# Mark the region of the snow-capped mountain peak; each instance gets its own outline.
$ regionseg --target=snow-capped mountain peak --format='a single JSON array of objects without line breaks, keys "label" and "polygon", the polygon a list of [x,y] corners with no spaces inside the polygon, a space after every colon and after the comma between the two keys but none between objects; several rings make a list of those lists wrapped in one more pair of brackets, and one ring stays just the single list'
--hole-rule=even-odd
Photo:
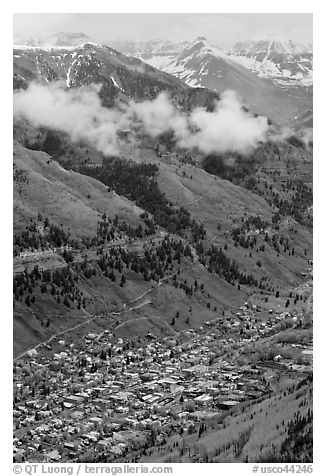
[{"label": "snow-capped mountain peak", "polygon": [[205,75],[205,68],[203,62],[212,59],[217,67],[215,74],[219,76],[221,72],[215,60],[219,61],[223,60],[230,65],[240,65],[252,72],[260,78],[269,79],[278,85],[285,88],[302,86],[306,87],[312,85],[312,45],[299,43],[292,40],[280,40],[279,38],[251,39],[238,41],[233,44],[217,45],[212,44],[206,37],[199,36],[192,42],[175,42],[171,40],[161,40],[157,39],[144,42],[111,42],[112,46],[124,53],[139,57],[153,66],[176,76],[193,86],[202,86],[201,77],[194,78],[194,69],[188,65],[196,60],[201,76]]},{"label": "snow-capped mountain peak", "polygon": [[274,120],[279,121],[286,121],[305,110],[311,109],[312,86],[312,50],[311,45],[300,44],[290,40],[266,39],[239,41],[233,44],[215,45],[201,35],[192,42],[187,43],[184,49],[180,52],[180,42],[176,45],[171,41],[167,42],[158,40],[147,42],[142,52],[137,44],[137,56],[151,65],[177,77],[192,87],[208,88],[219,93],[227,89],[235,89],[250,108],[262,114],[266,114]]},{"label": "snow-capped mountain peak", "polygon": [[312,45],[308,43],[307,44],[301,43],[296,42],[290,39],[286,40],[274,39],[269,38],[269,39],[250,40],[240,41],[236,42],[233,46],[233,50],[244,49],[248,53],[253,51],[260,52],[271,52],[288,55],[296,55],[304,53],[312,53]]},{"label": "snow-capped mountain peak", "polygon": [[210,43],[206,38],[202,37],[198,37],[192,44],[181,53],[179,59],[181,59],[192,54],[202,55],[211,54],[217,57],[227,58],[227,54],[223,51]]},{"label": "snow-capped mountain peak", "polygon": [[279,40],[264,39],[260,40],[254,40],[240,41],[234,44],[227,52],[231,59],[250,69],[261,77],[271,79],[276,83],[284,87],[301,85],[308,86],[312,84],[312,62],[313,58],[312,45],[298,43],[291,40]]},{"label": "snow-capped mountain peak", "polygon": [[146,41],[135,41],[121,40],[117,39],[117,40],[106,42],[109,46],[128,56],[140,57],[142,58],[147,56],[151,57],[154,55],[176,55],[180,54],[183,50],[189,47],[190,43],[187,41],[176,41],[164,39],[154,39]]}]

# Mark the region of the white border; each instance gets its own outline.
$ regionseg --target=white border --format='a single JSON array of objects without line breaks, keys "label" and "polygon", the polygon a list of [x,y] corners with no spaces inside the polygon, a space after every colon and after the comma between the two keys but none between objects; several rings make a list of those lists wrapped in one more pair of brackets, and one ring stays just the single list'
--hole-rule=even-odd
[{"label": "white border", "polygon": [[[202,0],[198,2],[187,2],[187,6],[174,0],[166,0],[160,4],[143,0],[119,2],[96,1],[80,3],[59,0],[49,3],[38,1],[16,1],[1,6],[1,36],[1,119],[1,185],[0,189],[1,217],[1,231],[0,235],[2,256],[1,283],[2,324],[3,328],[1,347],[2,390],[1,395],[2,425],[1,440],[1,462],[5,463],[2,474],[12,474],[12,400],[11,396],[12,378],[12,249],[12,40],[13,36],[12,23],[12,12],[24,13],[183,13],[314,13],[314,187],[314,215],[315,287],[314,298],[315,322],[314,327],[315,343],[314,374],[315,378],[314,389],[314,474],[322,474],[324,459],[325,414],[323,403],[325,392],[324,348],[326,315],[322,313],[324,304],[323,298],[325,269],[324,241],[325,237],[325,213],[322,193],[325,186],[325,142],[326,128],[324,118],[326,112],[325,95],[325,79],[326,45],[325,36],[326,24],[325,11],[320,1],[276,1],[263,3],[256,1],[241,1],[214,2]],[[228,464],[230,465],[205,465],[205,472],[213,474],[251,474],[251,465]],[[194,474],[197,467],[193,465],[181,465],[175,473]]]}]

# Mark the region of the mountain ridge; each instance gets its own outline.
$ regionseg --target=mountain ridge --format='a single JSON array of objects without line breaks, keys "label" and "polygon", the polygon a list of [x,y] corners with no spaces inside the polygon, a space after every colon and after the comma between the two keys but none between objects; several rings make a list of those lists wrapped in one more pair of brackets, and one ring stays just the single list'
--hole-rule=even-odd
[{"label": "mountain ridge", "polygon": [[137,58],[128,57],[110,47],[87,42],[81,46],[51,48],[27,47],[14,49],[14,66],[13,71],[14,89],[26,87],[31,80],[47,82],[55,80],[65,81],[67,88],[83,86],[93,83],[102,85],[100,96],[104,105],[112,106],[116,99],[126,100],[131,97],[135,99],[148,99],[156,97],[162,90],[170,92],[172,99],[190,109],[193,105],[201,106],[207,101],[212,104],[219,97],[213,91],[191,88],[176,78],[151,66]]},{"label": "mountain ridge", "polygon": [[[193,88],[180,79],[108,47],[87,42],[80,46],[14,49],[14,137],[13,176],[14,182],[13,291],[14,365],[14,462],[139,462],[143,461],[184,462],[259,462],[312,460],[311,376],[312,368],[312,142],[284,132],[281,126],[251,112],[232,93],[221,95],[203,87]],[[213,72],[222,67],[229,83],[258,91],[262,83],[278,97],[280,88],[232,61],[200,38],[179,62],[190,60],[193,76],[203,68],[202,59],[207,59]],[[113,114],[130,109],[148,112],[147,123],[130,114],[131,121],[118,123],[115,153],[103,146],[115,143],[110,133]],[[247,150],[241,140],[250,138],[253,123],[263,131]],[[179,141],[182,125],[189,133],[183,143]],[[295,118],[310,123],[311,111]],[[264,106],[280,121],[269,100]],[[202,148],[194,141],[203,130]]]}]

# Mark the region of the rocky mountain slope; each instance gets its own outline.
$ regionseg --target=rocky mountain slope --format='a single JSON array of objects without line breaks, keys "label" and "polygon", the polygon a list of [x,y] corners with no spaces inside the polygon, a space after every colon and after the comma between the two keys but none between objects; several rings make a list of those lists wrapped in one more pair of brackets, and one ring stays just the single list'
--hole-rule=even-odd
[{"label": "rocky mountain slope", "polygon": [[311,86],[313,79],[313,56],[312,45],[308,44],[299,44],[292,41],[266,40],[259,41],[243,41],[235,43],[227,52],[233,60],[237,60],[243,65],[257,74],[261,77],[270,78],[276,83],[286,88],[293,86]]},{"label": "rocky mountain slope", "polygon": [[217,95],[210,91],[191,88],[175,78],[150,66],[139,59],[125,56],[117,51],[105,46],[91,43],[86,43],[80,46],[53,48],[33,48],[27,47],[14,50],[14,88],[26,87],[31,80],[44,82],[55,81],[64,81],[68,88],[82,86],[94,83],[102,85],[101,94],[103,105],[112,106],[116,99],[125,100],[129,98],[138,100],[156,97],[160,91],[167,91],[176,102],[186,108],[203,105],[208,102],[212,103]]},{"label": "rocky mountain slope", "polygon": [[[180,115],[165,115],[165,122],[184,123],[195,113],[216,120],[213,104],[224,99],[212,90],[192,86],[135,58],[128,57],[111,48],[88,43],[81,46],[50,48],[20,48],[14,50],[14,96],[28,97],[29,91],[55,90],[57,81],[64,83],[44,116],[15,115],[13,171],[14,197],[13,263],[14,395],[14,461],[44,462],[49,445],[62,461],[123,462],[255,462],[283,461],[304,462],[312,460],[311,366],[312,354],[312,143],[293,134],[281,135],[281,129],[233,101],[226,117],[230,123],[226,131],[263,120],[267,132],[246,151],[214,148],[212,153],[177,141],[178,127],[154,134],[129,120],[130,130],[119,130],[116,153],[107,153],[88,133],[87,126],[108,135],[110,123],[98,121],[119,107],[151,105],[160,92],[167,92]],[[193,67],[221,68],[233,86],[277,95],[278,86],[208,48],[202,41],[185,51],[180,61]],[[92,397],[78,408],[86,417],[78,422],[64,401],[78,391],[101,390],[101,403]],[[69,128],[89,109],[78,109],[78,115],[67,116],[68,109],[83,102],[95,104],[80,135],[74,135]],[[116,387],[127,395],[125,418],[122,422],[120,402],[107,405]],[[113,438],[137,434],[135,442],[112,454]],[[145,396],[163,382],[162,401],[151,404]],[[163,101],[155,114],[149,115],[149,124],[161,117],[161,110],[173,106]],[[85,421],[98,436],[85,443]],[[39,433],[36,447],[35,433],[48,425],[57,440],[48,439],[49,433]],[[71,441],[81,443],[79,454],[65,448]],[[65,123],[45,121],[55,115],[69,117]],[[278,104],[267,109],[282,123]],[[216,140],[218,126],[206,122],[204,130],[211,129]],[[22,101],[20,106],[35,110],[34,103]],[[101,90],[84,87],[94,83],[103,85]],[[139,388],[132,376],[136,368],[139,376]],[[110,437],[102,451],[99,439]],[[191,123],[189,140],[198,132]],[[153,381],[147,378],[153,368],[156,373]],[[68,425],[57,429],[58,418]],[[30,402],[36,402],[40,409],[30,409]],[[301,117],[308,122],[312,117],[306,113]],[[187,371],[196,372],[189,382]],[[70,416],[75,429],[70,435]],[[163,345],[164,352],[152,353]],[[38,362],[42,373],[34,371]],[[255,105],[268,108],[268,102]],[[202,401],[213,402],[203,408]]]},{"label": "rocky mountain slope", "polygon": [[292,42],[275,42],[263,41],[239,42],[232,46],[224,46],[219,48],[212,45],[203,37],[199,37],[193,43],[187,44],[184,50],[180,52],[183,44],[158,42],[154,43],[148,42],[142,45],[127,43],[121,45],[127,54],[135,54],[148,63],[181,79],[188,84],[195,87],[204,87],[219,92],[229,89],[234,89],[252,109],[259,113],[267,115],[277,122],[285,124],[294,121],[296,117],[301,115],[312,109],[312,46],[298,45]]},{"label": "rocky mountain slope", "polygon": [[[111,281],[109,268],[98,269],[104,245],[127,246],[126,251],[120,250],[117,256],[127,264],[132,259],[136,261],[135,249],[141,256],[149,245],[155,254],[167,235],[173,243],[181,239],[184,256],[175,255],[183,280],[182,288],[187,298],[193,291],[189,284],[191,266],[196,265],[198,280],[213,285],[205,299],[193,302],[192,306],[199,306],[193,325],[213,317],[217,311],[233,306],[255,290],[267,293],[286,292],[300,280],[312,255],[311,233],[312,207],[311,179],[312,151],[301,141],[262,144],[250,157],[235,154],[209,155],[180,149],[169,134],[153,138],[142,132],[135,143],[122,138],[119,156],[107,158],[85,140],[73,141],[62,132],[39,126],[20,120],[14,123],[14,220],[16,273],[22,273],[27,264],[30,273],[34,265],[56,270],[76,262],[77,269],[72,273],[81,273],[80,265],[85,258],[102,278],[90,285],[90,271],[87,265],[82,274],[87,284],[84,310],[90,315],[108,309],[110,300],[122,305],[150,282],[152,286],[169,276],[170,265],[151,260],[145,265],[135,264],[136,273],[123,277],[122,267],[119,276],[123,288],[126,278],[129,295],[122,296],[120,286],[104,300],[99,299],[96,287]],[[101,97],[104,106],[109,107],[117,100],[154,98],[160,91],[168,91],[177,105],[185,110],[204,105],[209,108],[218,95],[204,88],[193,88],[172,76],[109,48],[87,43],[81,47],[16,49],[14,53],[14,88],[26,88],[31,80],[46,83],[59,80],[65,81],[67,90],[96,82],[102,84]],[[62,329],[76,322],[81,303],[80,291],[64,290],[52,313],[52,303],[58,290],[51,297],[36,286],[35,279],[26,277],[16,284],[16,316],[25,316],[28,321],[17,321],[18,351],[44,337],[58,325],[56,316],[60,309],[66,309],[66,320],[59,325]],[[184,300],[179,291],[167,304],[168,283],[160,288],[156,311],[168,325],[179,300]],[[230,70],[227,57],[218,60],[201,41],[183,54],[182,59],[201,57],[200,52],[206,48],[206,54],[227,65],[229,77],[237,80],[236,70]],[[50,325],[46,328],[36,320],[31,340],[22,341],[31,312],[37,320],[45,313]],[[103,230],[108,226],[103,216],[119,220],[103,239]],[[236,66],[259,81],[263,81],[242,67]],[[183,329],[188,324],[186,320],[176,325]],[[30,287],[34,302],[25,293]],[[215,296],[214,306],[208,296]]]},{"label": "rocky mountain slope", "polygon": [[209,43],[204,37],[199,37],[194,42],[159,40],[160,39],[143,42],[126,41],[118,40],[109,42],[111,46],[128,55],[135,56],[159,65],[161,60],[162,66],[177,59],[183,52],[199,42],[203,43],[212,53],[218,56],[228,55],[230,60],[237,62],[261,77],[267,78],[284,87],[299,86],[311,86],[313,78],[313,50],[311,44],[302,44],[289,40],[284,41],[276,40],[244,40],[229,44],[214,45]]},{"label": "rocky mountain slope", "polygon": [[111,40],[108,42],[109,46],[113,47],[124,54],[144,59],[149,58],[153,56],[168,56],[172,57],[182,53],[183,50],[189,47],[191,43],[188,41],[179,41],[155,39],[147,41],[117,40]]}]

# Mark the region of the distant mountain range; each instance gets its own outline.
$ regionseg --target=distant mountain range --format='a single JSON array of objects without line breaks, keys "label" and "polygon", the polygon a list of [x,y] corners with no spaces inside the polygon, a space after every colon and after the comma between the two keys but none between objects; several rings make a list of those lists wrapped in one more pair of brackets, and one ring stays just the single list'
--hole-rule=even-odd
[{"label": "distant mountain range", "polygon": [[312,45],[308,44],[299,44],[289,40],[285,42],[261,40],[257,41],[237,42],[228,52],[231,58],[256,73],[261,77],[270,78],[276,83],[284,87],[300,85],[303,86],[311,86],[313,81],[313,56]]},{"label": "distant mountain range", "polygon": [[42,47],[62,47],[77,46],[88,42],[92,42],[92,39],[87,35],[81,32],[79,33],[61,32],[42,36],[25,38],[19,37],[14,38],[14,45],[17,46]]},{"label": "distant mountain range", "polygon": [[[185,64],[183,60],[191,54],[203,55],[210,54],[218,58],[226,58],[243,66],[262,77],[267,78],[284,87],[293,86],[312,86],[313,54],[311,44],[300,44],[292,41],[266,40],[256,40],[240,41],[233,44],[215,46],[211,44],[203,37],[199,37],[192,43],[186,41],[176,42],[165,40],[152,40],[145,42],[122,41],[118,40],[110,43],[110,45],[127,55],[132,55],[140,58],[161,69],[171,70]],[[200,82],[188,72],[184,76],[190,83],[196,81],[196,85],[200,87]],[[182,72],[186,73],[186,66]]]},{"label": "distant mountain range", "polygon": [[129,57],[109,47],[91,43],[86,43],[80,46],[54,47],[39,47],[21,46],[14,49],[13,60],[13,80],[15,89],[27,87],[28,83],[33,80],[48,82],[56,80],[65,81],[68,88],[88,85],[93,83],[102,85],[100,95],[103,105],[112,106],[116,99],[127,100],[131,98],[137,100],[154,98],[162,91],[167,91],[174,102],[187,110],[197,106],[211,105],[218,96],[215,92],[200,88],[192,88],[177,78],[155,68],[137,58]]},{"label": "distant mountain range", "polygon": [[[310,128],[312,124],[312,87],[294,80],[286,85],[266,71],[266,77],[242,64],[243,58],[266,66],[268,60],[280,64],[280,71],[290,70],[297,75],[304,56],[275,44],[273,56],[267,46],[214,48],[203,37],[190,44],[156,40],[143,45],[138,43],[99,45],[82,34],[63,34],[15,47],[13,53],[13,295],[13,458],[15,463],[47,461],[109,463],[122,461],[160,463],[225,463],[312,462],[313,242],[313,146]],[[233,93],[220,95],[226,89],[235,89],[251,110],[247,111]],[[253,116],[252,112],[261,112],[275,121]],[[277,124],[293,125],[284,129]]]},{"label": "distant mountain range", "polygon": [[[312,114],[312,82],[313,60],[312,46],[296,43],[292,41],[244,41],[218,47],[213,46],[202,36],[191,43],[187,41],[153,40],[143,42],[127,40],[110,41],[110,47],[94,43],[83,33],[61,33],[44,38],[24,41],[25,45],[16,47],[14,53],[14,83],[19,86],[21,81],[39,77],[50,79],[65,79],[68,86],[100,81],[105,83],[103,94],[107,94],[111,99],[118,94],[133,97],[136,91],[128,91],[128,76],[142,73],[146,75],[146,86],[143,82],[144,76],[140,74],[141,82],[136,96],[150,97],[150,84],[155,77],[165,84],[170,83],[173,89],[177,84],[171,77],[172,75],[193,88],[205,88],[219,94],[227,89],[233,89],[239,94],[245,104],[256,113],[266,115],[275,122],[284,125],[294,124],[300,128],[300,118]],[[153,68],[160,70],[170,76],[157,72]],[[129,81],[134,90],[135,81]]]},{"label": "distant mountain range", "polygon": [[[163,69],[174,62],[179,64],[185,52],[194,49],[198,51],[197,45],[200,45],[201,54],[209,53],[215,56],[224,58],[228,56],[230,60],[237,62],[262,77],[270,79],[284,87],[296,85],[311,86],[313,79],[313,50],[311,44],[298,43],[291,40],[284,41],[276,40],[252,40],[238,41],[233,44],[220,45],[217,47],[211,44],[203,37],[198,37],[193,43],[186,41],[178,41],[155,39],[147,41],[119,40],[110,41],[105,44],[129,56],[139,57],[156,67]],[[63,32],[40,37],[24,39],[20,38],[15,38],[15,45],[23,45],[33,47],[63,47],[80,46],[85,43],[94,43],[90,37],[83,33],[72,33]]]},{"label": "distant mountain range", "polygon": [[310,45],[300,45],[293,42],[265,41],[240,42],[219,48],[212,45],[203,37],[199,37],[192,43],[177,43],[156,40],[143,43],[117,42],[112,44],[126,54],[136,56],[157,68],[177,77],[193,87],[204,87],[220,93],[227,89],[233,89],[238,92],[248,106],[257,112],[268,116],[276,122],[283,123],[288,123],[312,110],[312,49]]}]

